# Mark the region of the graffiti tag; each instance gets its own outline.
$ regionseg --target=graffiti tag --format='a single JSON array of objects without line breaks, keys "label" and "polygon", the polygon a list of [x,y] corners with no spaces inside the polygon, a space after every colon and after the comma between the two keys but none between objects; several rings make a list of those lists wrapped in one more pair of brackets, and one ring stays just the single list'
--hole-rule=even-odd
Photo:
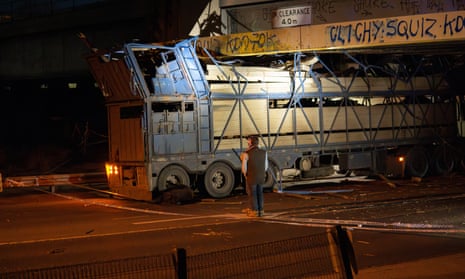
[{"label": "graffiti tag", "polygon": [[441,16],[422,16],[393,18],[370,20],[355,22],[344,24],[329,25],[327,28],[327,35],[331,44],[336,45],[365,44],[363,43],[382,43],[388,41],[406,41],[420,39],[433,39],[447,37],[452,37],[458,33],[465,32],[465,17],[462,15],[450,15],[446,13]]},{"label": "graffiti tag", "polygon": [[199,40],[198,45],[200,47],[206,48],[212,51],[219,53],[232,55],[235,54],[241,54],[273,50],[278,47],[278,35],[270,31],[264,31],[262,32],[242,33],[221,37],[221,36],[202,38],[204,39]]},{"label": "graffiti tag", "polygon": [[239,37],[234,37],[229,39],[226,44],[226,51],[231,53],[250,52],[266,49],[272,48],[275,43],[274,39],[276,38],[276,34],[274,34],[267,32],[253,32],[255,33],[245,34]]}]

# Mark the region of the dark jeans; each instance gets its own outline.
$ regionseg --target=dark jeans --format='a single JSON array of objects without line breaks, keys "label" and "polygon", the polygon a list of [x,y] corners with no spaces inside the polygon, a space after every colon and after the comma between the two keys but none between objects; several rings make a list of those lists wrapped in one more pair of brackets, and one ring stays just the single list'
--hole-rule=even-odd
[{"label": "dark jeans", "polygon": [[264,200],[263,197],[263,189],[262,185],[258,184],[254,184],[256,185],[247,185],[248,187],[247,192],[248,196],[249,208],[255,211],[263,211]]}]

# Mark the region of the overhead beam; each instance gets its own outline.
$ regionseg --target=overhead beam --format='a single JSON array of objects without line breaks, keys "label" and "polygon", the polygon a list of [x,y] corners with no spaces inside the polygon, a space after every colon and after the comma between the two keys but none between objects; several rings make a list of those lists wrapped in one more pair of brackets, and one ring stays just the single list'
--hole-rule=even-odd
[{"label": "overhead beam", "polygon": [[298,52],[355,50],[356,49],[366,50],[378,48],[455,43],[465,43],[465,10],[448,12],[363,20],[316,25],[312,25],[233,34],[221,36],[203,37],[198,39],[198,45],[220,56],[244,56]]}]

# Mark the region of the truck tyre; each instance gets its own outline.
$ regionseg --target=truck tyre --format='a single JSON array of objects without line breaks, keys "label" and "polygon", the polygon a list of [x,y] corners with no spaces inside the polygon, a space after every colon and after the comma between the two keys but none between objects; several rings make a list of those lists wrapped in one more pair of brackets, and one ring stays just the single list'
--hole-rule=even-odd
[{"label": "truck tyre", "polygon": [[221,162],[216,162],[211,165],[207,170],[205,174],[204,180],[204,184],[205,190],[211,197],[216,198],[223,198],[229,196],[233,190],[235,181],[234,177],[234,173],[232,169],[226,164]]},{"label": "truck tyre", "polygon": [[161,172],[158,179],[158,189],[159,191],[163,191],[167,189],[167,184],[169,183],[177,185],[185,185],[190,187],[190,179],[188,174],[185,170],[185,169],[179,166],[175,165],[171,165],[164,168]]},{"label": "truck tyre", "polygon": [[445,145],[440,145],[435,149],[433,159],[432,165],[434,168],[436,173],[442,175],[450,173],[454,168],[455,164],[455,155],[452,149],[452,148],[449,147]]},{"label": "truck tyre", "polygon": [[429,168],[429,160],[425,149],[420,147],[414,147],[407,153],[406,170],[408,175],[415,177],[422,177],[426,176],[427,173]]},{"label": "truck tyre", "polygon": [[265,178],[265,182],[263,185],[264,190],[268,191],[272,191],[273,190],[273,186],[277,184],[279,182],[278,178],[279,180],[278,174],[279,176],[279,170],[277,166],[272,161],[268,161],[269,166],[266,172]]}]

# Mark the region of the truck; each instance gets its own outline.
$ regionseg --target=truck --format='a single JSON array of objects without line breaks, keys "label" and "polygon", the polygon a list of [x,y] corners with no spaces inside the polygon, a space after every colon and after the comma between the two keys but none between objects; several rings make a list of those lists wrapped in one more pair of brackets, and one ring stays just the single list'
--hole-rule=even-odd
[{"label": "truck", "polygon": [[[366,26],[372,22],[386,22],[385,28],[395,26],[390,18],[344,23],[344,28],[336,24],[305,26],[204,38],[191,38],[175,42],[155,43],[128,43],[119,51],[95,51],[86,57],[92,73],[106,100],[108,120],[109,154],[106,170],[108,185],[111,191],[136,199],[150,200],[174,184],[186,185],[199,190],[214,198],[226,198],[242,183],[240,153],[247,148],[246,136],[254,135],[259,138],[261,147],[267,151],[269,163],[264,188],[273,190],[284,179],[318,179],[336,174],[369,173],[392,177],[423,177],[430,174],[446,174],[463,165],[463,93],[456,84],[459,78],[453,72],[463,70],[463,52],[446,47],[464,41],[460,32],[446,37],[445,33],[433,40],[423,37],[391,36],[370,44],[353,38],[349,45],[343,35],[357,32],[357,26]],[[463,12],[429,14],[440,21],[445,17],[462,16]],[[398,17],[395,22],[410,22],[422,19],[414,17]]]}]

